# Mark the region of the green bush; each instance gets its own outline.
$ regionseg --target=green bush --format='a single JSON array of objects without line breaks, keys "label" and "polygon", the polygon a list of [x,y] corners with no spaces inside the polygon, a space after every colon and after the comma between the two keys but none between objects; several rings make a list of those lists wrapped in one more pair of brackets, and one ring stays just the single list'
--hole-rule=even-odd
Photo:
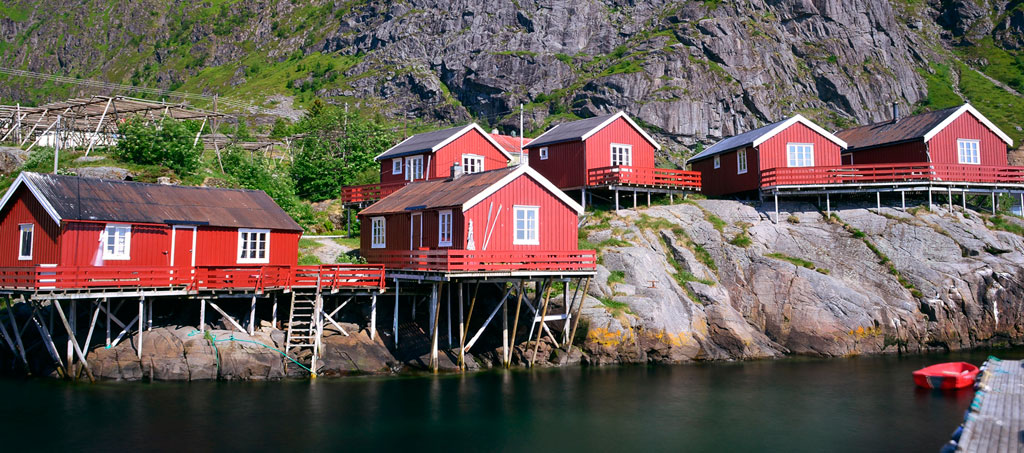
[{"label": "green bush", "polygon": [[132,118],[120,124],[118,129],[120,136],[115,151],[117,157],[127,162],[142,165],[161,165],[172,169],[180,176],[191,175],[199,168],[202,149],[198,144],[194,145],[196,131],[192,130],[187,123],[169,119],[165,119],[153,125],[139,118]]}]

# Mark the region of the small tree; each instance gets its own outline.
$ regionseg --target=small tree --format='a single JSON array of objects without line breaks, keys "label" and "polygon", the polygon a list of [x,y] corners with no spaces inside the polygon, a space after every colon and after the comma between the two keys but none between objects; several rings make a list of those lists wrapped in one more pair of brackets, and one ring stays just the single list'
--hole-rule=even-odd
[{"label": "small tree", "polygon": [[143,165],[161,165],[172,169],[180,176],[192,174],[198,169],[202,148],[194,143],[194,132],[185,123],[170,119],[165,119],[156,124],[149,124],[140,118],[132,118],[120,124],[118,129],[120,136],[115,151],[116,156],[128,162]]}]

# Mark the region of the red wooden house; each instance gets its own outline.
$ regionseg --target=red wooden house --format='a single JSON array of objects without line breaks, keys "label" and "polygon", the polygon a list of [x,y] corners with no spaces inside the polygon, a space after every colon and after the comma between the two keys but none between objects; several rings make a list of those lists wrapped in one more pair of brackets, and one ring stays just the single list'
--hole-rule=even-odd
[{"label": "red wooden house", "polygon": [[383,264],[389,269],[404,269],[438,271],[535,270],[594,269],[593,251],[578,252],[578,217],[583,208],[537,172],[526,165],[463,175],[457,164],[453,170],[454,177],[409,184],[360,212],[362,254],[370,263]]},{"label": "red wooden house", "polygon": [[710,196],[756,191],[765,187],[762,172],[780,168],[795,168],[840,165],[841,151],[848,146],[844,141],[823,129],[801,115],[796,116],[722,140],[689,159],[692,169],[701,173],[702,192]]},{"label": "red wooden house", "polygon": [[297,246],[302,230],[271,198],[261,191],[161,185],[25,172],[19,176],[0,201],[0,244],[0,267],[58,266],[121,267],[173,266],[178,267],[223,266],[296,266]]},{"label": "red wooden house", "polygon": [[893,120],[839,131],[836,135],[849,143],[848,152],[843,155],[843,164],[851,165],[924,163],[952,166],[1003,167],[1008,165],[1008,149],[1013,143],[1010,138],[968,103],[962,106],[901,118],[895,105]]},{"label": "red wooden house", "polygon": [[495,129],[490,135],[505,151],[511,155],[513,164],[518,164],[520,153],[523,155],[523,162],[527,162],[525,146],[531,142],[533,138],[515,136],[499,134]]},{"label": "red wooden house", "polygon": [[584,119],[556,125],[527,144],[529,165],[554,183],[557,187],[568,190],[584,189],[588,187],[635,186],[686,188],[699,188],[699,175],[684,171],[655,168],[655,151],[662,147],[624,112],[613,114]]}]

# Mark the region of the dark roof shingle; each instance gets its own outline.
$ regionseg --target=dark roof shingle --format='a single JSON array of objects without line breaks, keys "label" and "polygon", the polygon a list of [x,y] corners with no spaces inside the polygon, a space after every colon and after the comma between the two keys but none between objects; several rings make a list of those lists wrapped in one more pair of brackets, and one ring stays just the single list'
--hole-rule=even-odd
[{"label": "dark roof shingle", "polygon": [[503,178],[518,170],[518,167],[509,167],[500,169],[465,175],[456,179],[431,180],[409,184],[365,209],[358,214],[363,215],[373,215],[406,212],[412,208],[418,210],[460,206],[475,196],[498,182]]},{"label": "dark roof shingle", "polygon": [[459,126],[448,128],[414,135],[393,147],[376,157],[377,160],[385,159],[428,152],[432,151],[433,147],[467,128],[467,126]]},{"label": "dark roof shingle", "polygon": [[262,228],[283,230],[302,231],[301,227],[263,191],[152,184],[71,176],[24,172],[22,175],[26,182],[36,189],[62,220],[91,220],[132,223],[151,223],[162,224],[187,223],[234,228]]},{"label": "dark roof shingle", "polygon": [[528,148],[533,148],[566,142],[581,140],[583,136],[609,119],[617,114],[612,114],[599,116],[560,124],[547,131],[524,147]]},{"label": "dark roof shingle", "polygon": [[715,155],[750,146],[761,137],[770,132],[783,123],[790,120],[786,119],[771,124],[730,137],[723,139],[700,153],[690,158],[687,162],[692,162],[705,159]]},{"label": "dark roof shingle", "polygon": [[889,121],[848,129],[835,133],[838,137],[847,142],[850,151],[921,139],[929,132],[961,108],[960,106],[902,118],[895,122]]}]

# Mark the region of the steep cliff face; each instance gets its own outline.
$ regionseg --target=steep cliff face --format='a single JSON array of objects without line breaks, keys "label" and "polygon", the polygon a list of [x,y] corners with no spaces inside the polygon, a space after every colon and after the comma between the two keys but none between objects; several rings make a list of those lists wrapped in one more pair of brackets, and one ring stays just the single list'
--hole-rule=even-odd
[{"label": "steep cliff face", "polygon": [[[593,242],[612,236],[628,240],[603,250],[602,265],[584,312],[589,320],[585,359],[598,363],[610,362],[760,358],[790,354],[834,356],[1021,344],[1024,340],[1024,288],[1019,277],[1024,269],[1024,240],[1016,234],[990,229],[985,216],[974,211],[932,212],[918,208],[906,213],[892,208],[841,207],[829,221],[811,205],[784,205],[781,223],[768,222],[766,211],[735,202],[707,200],[678,205],[657,207],[605,217],[588,233]],[[617,270],[622,278],[608,278]]]},{"label": "steep cliff face", "polygon": [[[296,97],[300,105],[316,97],[384,113],[395,118],[450,123],[474,119],[510,130],[518,127],[518,105],[526,104],[527,129],[537,131],[559,118],[592,115],[623,109],[645,122],[660,138],[672,144],[666,157],[698,142],[707,143],[798,111],[834,127],[889,118],[892,102],[902,102],[904,110],[945,106],[968,99],[985,111],[1013,111],[995,119],[1017,136],[1015,120],[1024,115],[1015,87],[1019,73],[1024,8],[1012,1],[969,0],[947,1],[839,0],[652,1],[590,0],[559,1],[525,0],[512,2],[415,0],[405,1],[296,2],[272,0],[205,3],[151,0],[131,3],[90,1],[70,9],[60,2],[15,1],[0,10],[0,32],[5,66],[250,99],[269,109],[284,95]],[[75,94],[76,89],[11,78],[0,86],[0,98],[41,102],[51,96]],[[978,70],[992,77],[978,82],[962,81],[960,74]],[[959,48],[983,49],[980,56]]]}]

